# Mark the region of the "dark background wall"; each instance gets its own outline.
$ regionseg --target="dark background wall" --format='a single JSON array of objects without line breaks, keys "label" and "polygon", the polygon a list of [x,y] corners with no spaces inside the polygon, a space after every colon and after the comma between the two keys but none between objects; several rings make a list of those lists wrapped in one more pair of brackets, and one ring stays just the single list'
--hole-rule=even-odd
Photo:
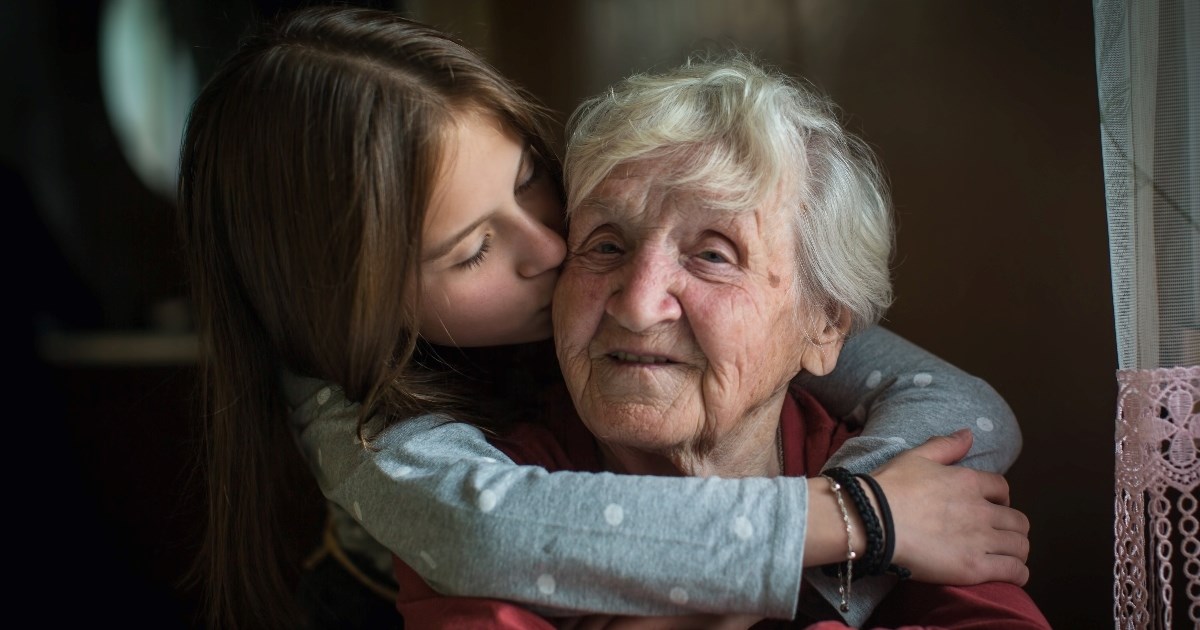
[{"label": "dark background wall", "polygon": [[[898,298],[884,324],[995,386],[1015,410],[1025,434],[1024,454],[1010,473],[1013,501],[1033,519],[1030,592],[1057,628],[1107,627],[1112,617],[1112,451],[1116,363],[1103,196],[1091,10],[1088,2],[918,0],[905,3],[765,0],[541,2],[513,0],[475,3],[401,2],[401,10],[459,33],[565,117],[578,102],[629,71],[672,65],[693,49],[735,42],[786,71],[806,77],[842,106],[846,122],[875,148],[891,180],[899,225],[895,277]],[[200,446],[190,414],[194,373],[183,353],[135,354],[129,349],[179,337],[161,315],[187,291],[172,240],[171,202],[142,185],[125,160],[104,113],[98,85],[96,24],[104,2],[9,2],[0,9],[0,58],[10,85],[0,104],[0,200],[18,220],[12,247],[18,284],[8,300],[21,313],[19,378],[9,399],[19,413],[9,457],[12,513],[26,533],[17,549],[29,598],[48,619],[122,618],[129,625],[188,626],[196,598],[177,583],[195,547],[202,515],[192,471]],[[190,41],[202,74],[231,46],[247,17],[298,2],[170,3],[176,33]],[[117,344],[107,355],[74,352],[97,341]],[[298,545],[314,533],[312,519],[297,516]]]}]

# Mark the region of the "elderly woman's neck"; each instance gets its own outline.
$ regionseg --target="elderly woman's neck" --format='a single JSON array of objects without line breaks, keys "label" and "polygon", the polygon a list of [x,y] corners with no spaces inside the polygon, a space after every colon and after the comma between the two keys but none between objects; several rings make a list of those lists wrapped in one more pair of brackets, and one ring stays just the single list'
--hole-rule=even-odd
[{"label": "elderly woman's neck", "polygon": [[775,477],[783,473],[782,450],[779,433],[779,420],[784,398],[781,394],[767,404],[745,413],[738,423],[733,423],[734,430],[722,436],[701,436],[697,439],[674,448],[658,452],[649,452],[613,443],[599,443],[605,469],[620,473],[662,476],[684,476],[736,478],[747,477]]}]

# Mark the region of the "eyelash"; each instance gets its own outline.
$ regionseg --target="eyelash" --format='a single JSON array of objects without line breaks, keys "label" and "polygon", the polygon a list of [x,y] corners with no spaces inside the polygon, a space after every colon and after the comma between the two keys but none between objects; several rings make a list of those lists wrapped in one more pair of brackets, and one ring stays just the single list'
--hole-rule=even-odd
[{"label": "eyelash", "polygon": [[477,267],[481,265],[490,249],[491,245],[491,234],[486,234],[478,252],[468,259],[458,264],[460,267],[469,269]]}]

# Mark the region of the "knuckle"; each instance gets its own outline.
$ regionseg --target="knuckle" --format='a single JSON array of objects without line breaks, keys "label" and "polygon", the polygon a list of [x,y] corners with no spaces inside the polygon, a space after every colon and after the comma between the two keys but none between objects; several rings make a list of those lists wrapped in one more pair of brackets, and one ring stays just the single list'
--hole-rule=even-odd
[{"label": "knuckle", "polygon": [[1031,550],[1031,545],[1029,539],[1026,537],[1022,536],[1018,538],[1017,549],[1017,557],[1023,562],[1027,561]]}]

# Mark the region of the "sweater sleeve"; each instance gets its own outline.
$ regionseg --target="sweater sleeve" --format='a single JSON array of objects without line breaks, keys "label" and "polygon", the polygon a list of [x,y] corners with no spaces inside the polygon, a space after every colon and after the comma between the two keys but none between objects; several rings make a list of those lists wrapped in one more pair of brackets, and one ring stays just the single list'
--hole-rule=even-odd
[{"label": "sweater sleeve", "polygon": [[856,472],[870,472],[901,452],[921,444],[930,437],[949,434],[963,427],[971,428],[974,439],[971,451],[961,463],[979,470],[1002,473],[1014,462],[1021,449],[1022,436],[1013,412],[996,391],[981,379],[972,376],[882,327],[874,326],[848,341],[839,358],[836,369],[826,377],[799,376],[798,383],[816,396],[834,417],[855,425],[865,425],[861,434],[851,439],[827,462],[826,467],[842,466]]},{"label": "sweater sleeve", "polygon": [[700,612],[742,612],[789,619],[794,614],[802,569],[807,487],[804,479],[789,478],[733,480],[714,478],[655,477],[572,472],[548,472],[541,467],[518,466],[486,441],[477,428],[435,416],[419,416],[391,426],[366,449],[356,440],[356,405],[346,401],[337,387],[310,379],[287,377],[284,383],[293,406],[292,427],[325,496],[353,516],[368,534],[418,572],[440,594],[516,601],[543,615],[561,616],[591,612],[634,615],[658,615]]},{"label": "sweater sleeve", "polygon": [[[826,463],[825,468],[841,466],[856,472],[870,472],[904,450],[915,447],[931,437],[948,434],[966,426],[972,430],[974,441],[963,465],[990,472],[1005,472],[1021,451],[1021,434],[1014,414],[997,392],[982,380],[968,374],[882,327],[874,326],[846,343],[834,372],[824,377],[798,376],[799,383],[818,398],[835,418],[856,426],[865,423],[861,434],[848,440]],[[892,576],[877,576],[856,581],[850,611],[843,616],[852,625],[859,628],[896,583]],[[805,571],[805,580],[832,604],[840,601],[837,579],[815,570]]]}]

